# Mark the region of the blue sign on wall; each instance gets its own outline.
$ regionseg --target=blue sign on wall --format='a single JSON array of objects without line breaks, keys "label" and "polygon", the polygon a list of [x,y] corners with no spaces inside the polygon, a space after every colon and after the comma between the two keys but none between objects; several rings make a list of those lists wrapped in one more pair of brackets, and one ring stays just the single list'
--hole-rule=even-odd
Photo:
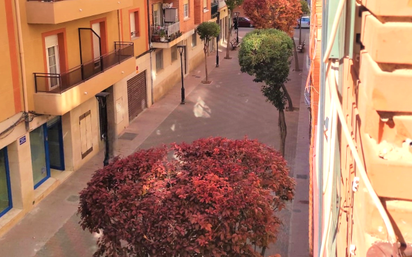
[{"label": "blue sign on wall", "polygon": [[24,136],[20,138],[19,141],[19,145],[21,145],[25,143],[26,141],[26,136]]}]

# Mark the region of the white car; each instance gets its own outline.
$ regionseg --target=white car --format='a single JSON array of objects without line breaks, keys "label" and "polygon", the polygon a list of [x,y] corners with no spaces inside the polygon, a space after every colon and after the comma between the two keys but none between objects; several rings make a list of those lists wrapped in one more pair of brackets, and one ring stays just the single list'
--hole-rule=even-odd
[{"label": "white car", "polygon": [[302,29],[303,28],[310,28],[310,17],[308,16],[303,16],[301,17],[303,18],[299,19],[298,20],[297,28],[299,28],[300,25]]}]

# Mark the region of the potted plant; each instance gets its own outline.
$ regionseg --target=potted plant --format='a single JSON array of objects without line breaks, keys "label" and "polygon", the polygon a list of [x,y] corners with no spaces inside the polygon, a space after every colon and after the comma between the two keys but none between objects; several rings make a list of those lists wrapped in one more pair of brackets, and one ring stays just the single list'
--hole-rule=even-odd
[{"label": "potted plant", "polygon": [[164,29],[160,29],[159,33],[160,37],[160,39],[162,42],[166,41],[165,36],[166,38],[166,33]]}]

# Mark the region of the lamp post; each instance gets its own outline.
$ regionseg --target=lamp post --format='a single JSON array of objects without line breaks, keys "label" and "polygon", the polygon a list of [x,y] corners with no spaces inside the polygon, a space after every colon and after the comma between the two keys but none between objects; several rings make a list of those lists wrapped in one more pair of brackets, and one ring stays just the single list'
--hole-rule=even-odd
[{"label": "lamp post", "polygon": [[184,85],[183,68],[183,59],[182,55],[185,49],[185,46],[181,45],[182,46],[177,46],[180,55],[181,63],[181,85],[182,83],[181,90],[181,104],[185,104],[185,90]]},{"label": "lamp post", "polygon": [[234,12],[235,17],[236,19],[235,18],[236,23],[236,27],[237,35],[236,39],[237,45],[239,42],[239,27],[238,20],[240,12]]},{"label": "lamp post", "polygon": [[[219,34],[216,38],[216,67],[219,67]],[[221,13],[217,12],[217,21],[216,21],[219,26],[220,24],[220,14]]]},{"label": "lamp post", "polygon": [[301,29],[302,22],[301,24],[302,20],[302,15],[299,20],[299,45],[301,45],[301,31],[302,27]]}]

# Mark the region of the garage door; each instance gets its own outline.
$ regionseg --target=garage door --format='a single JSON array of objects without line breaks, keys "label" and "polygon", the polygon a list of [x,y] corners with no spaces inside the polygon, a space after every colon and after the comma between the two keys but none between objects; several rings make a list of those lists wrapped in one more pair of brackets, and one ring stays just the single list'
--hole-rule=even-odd
[{"label": "garage door", "polygon": [[133,120],[136,116],[142,112],[147,106],[146,93],[146,71],[144,71],[127,81],[128,101],[129,117],[129,121]]}]

